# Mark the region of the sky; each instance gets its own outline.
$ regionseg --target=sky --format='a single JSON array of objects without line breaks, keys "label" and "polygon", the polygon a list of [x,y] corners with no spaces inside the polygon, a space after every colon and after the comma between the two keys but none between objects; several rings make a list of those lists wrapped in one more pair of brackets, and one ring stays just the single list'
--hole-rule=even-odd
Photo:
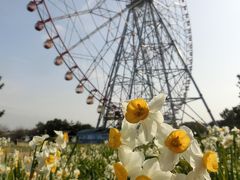
[{"label": "sky", "polygon": [[[0,8],[0,75],[5,86],[0,92],[0,110],[5,109],[6,113],[0,120],[0,125],[8,127],[9,129],[20,128],[31,128],[35,126],[38,121],[45,122],[55,118],[66,119],[74,122],[78,121],[91,124],[95,127],[97,120],[96,105],[90,106],[86,105],[86,96],[75,94],[76,81],[67,82],[63,79],[67,68],[53,66],[53,60],[57,54],[54,49],[48,50],[44,49],[42,45],[46,36],[44,32],[37,32],[34,28],[34,24],[39,18],[36,12],[31,13],[26,10],[27,1],[2,0]],[[239,21],[240,13],[239,9],[240,5],[240,0],[205,0],[199,1],[193,0],[188,2],[188,8],[191,22],[193,41],[193,69],[192,74],[207,102],[215,118],[220,119],[219,113],[226,108],[230,108],[239,104],[240,100],[238,96],[239,89],[236,87],[237,81],[236,75],[240,73],[239,47],[240,37],[240,25]]]}]

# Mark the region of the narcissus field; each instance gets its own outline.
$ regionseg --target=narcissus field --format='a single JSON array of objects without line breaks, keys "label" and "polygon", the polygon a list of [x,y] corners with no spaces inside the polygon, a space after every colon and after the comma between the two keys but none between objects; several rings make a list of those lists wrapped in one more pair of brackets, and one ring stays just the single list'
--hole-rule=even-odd
[{"label": "narcissus field", "polygon": [[0,179],[87,179],[114,179],[125,180],[129,179],[138,180],[193,180],[216,179],[240,179],[240,161],[239,157],[240,153],[240,130],[236,128],[220,127],[216,126],[206,127],[206,133],[200,136],[195,134],[192,130],[185,126],[174,127],[164,122],[163,116],[161,110],[165,100],[165,94],[160,94],[148,102],[141,98],[134,99],[122,104],[125,117],[122,122],[121,130],[114,128],[109,129],[109,139],[103,144],[82,145],[78,143],[77,138],[74,142],[70,142],[67,132],[59,131],[55,131],[55,137],[50,137],[46,134],[39,136],[34,136],[31,141],[16,145],[4,137],[0,138]]}]

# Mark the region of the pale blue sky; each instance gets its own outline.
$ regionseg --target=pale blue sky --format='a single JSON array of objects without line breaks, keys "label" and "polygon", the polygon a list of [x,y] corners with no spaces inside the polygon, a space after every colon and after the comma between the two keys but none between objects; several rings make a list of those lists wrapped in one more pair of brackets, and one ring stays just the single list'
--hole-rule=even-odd
[{"label": "pale blue sky", "polygon": [[[6,86],[0,92],[0,109],[6,109],[6,114],[0,119],[0,123],[10,128],[23,127],[32,127],[39,121],[45,121],[57,118],[79,121],[95,125],[97,115],[96,110],[96,106],[87,106],[85,102],[87,97],[83,95],[76,95],[74,91],[77,82],[66,82],[64,79],[64,74],[66,70],[64,67],[57,67],[53,65],[53,60],[56,55],[54,49],[48,50],[44,49],[42,45],[45,36],[45,32],[38,32],[34,30],[34,25],[38,18],[37,13],[29,13],[26,9],[27,1],[2,0],[0,8],[0,68],[0,73]],[[240,14],[240,0],[205,0],[199,1],[193,0],[188,2],[188,7],[192,26],[193,44],[193,75],[212,111],[216,119],[219,119],[219,114],[225,107],[230,108],[235,105],[239,104],[238,90],[236,86],[237,80],[236,75],[240,73],[240,62],[239,57],[240,43],[240,24],[239,20]]]}]

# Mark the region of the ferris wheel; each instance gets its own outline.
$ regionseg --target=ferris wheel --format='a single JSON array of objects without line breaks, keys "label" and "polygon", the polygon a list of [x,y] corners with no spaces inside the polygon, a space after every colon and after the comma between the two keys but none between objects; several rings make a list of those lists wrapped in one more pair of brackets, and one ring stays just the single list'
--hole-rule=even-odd
[{"label": "ferris wheel", "polygon": [[35,25],[35,29],[39,31],[45,29],[49,37],[44,43],[44,47],[47,49],[54,47],[58,54],[54,61],[57,66],[64,64],[68,69],[65,75],[65,80],[71,80],[74,78],[79,82],[76,86],[76,93],[88,93],[86,104],[93,104],[94,100],[99,104],[97,109],[99,116],[96,127],[119,126],[123,115],[121,109],[121,102],[132,98],[141,97],[149,100],[160,92],[164,92],[168,95],[164,111],[166,120],[176,124],[177,120],[182,122],[186,114],[192,118],[194,117],[185,111],[188,102],[194,100],[187,97],[188,88],[192,81],[199,94],[197,99],[201,99],[209,112],[212,119],[214,119],[191,74],[192,66],[192,40],[190,22],[187,6],[185,0],[33,0],[26,6],[29,11],[37,11],[39,15],[40,19]]}]

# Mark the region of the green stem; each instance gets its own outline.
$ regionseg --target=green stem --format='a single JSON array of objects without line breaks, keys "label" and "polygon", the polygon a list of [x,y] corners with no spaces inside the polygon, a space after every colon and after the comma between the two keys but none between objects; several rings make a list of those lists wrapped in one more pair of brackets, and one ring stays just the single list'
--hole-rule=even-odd
[{"label": "green stem", "polygon": [[73,147],[71,152],[68,158],[64,167],[64,169],[65,169],[70,161],[71,158],[75,150],[78,143],[78,141],[75,141],[77,142],[73,145],[75,146]]},{"label": "green stem", "polygon": [[32,162],[31,167],[30,173],[29,180],[31,180],[33,176],[35,167],[35,163],[37,148],[37,146],[36,146],[34,151],[33,158]]}]

